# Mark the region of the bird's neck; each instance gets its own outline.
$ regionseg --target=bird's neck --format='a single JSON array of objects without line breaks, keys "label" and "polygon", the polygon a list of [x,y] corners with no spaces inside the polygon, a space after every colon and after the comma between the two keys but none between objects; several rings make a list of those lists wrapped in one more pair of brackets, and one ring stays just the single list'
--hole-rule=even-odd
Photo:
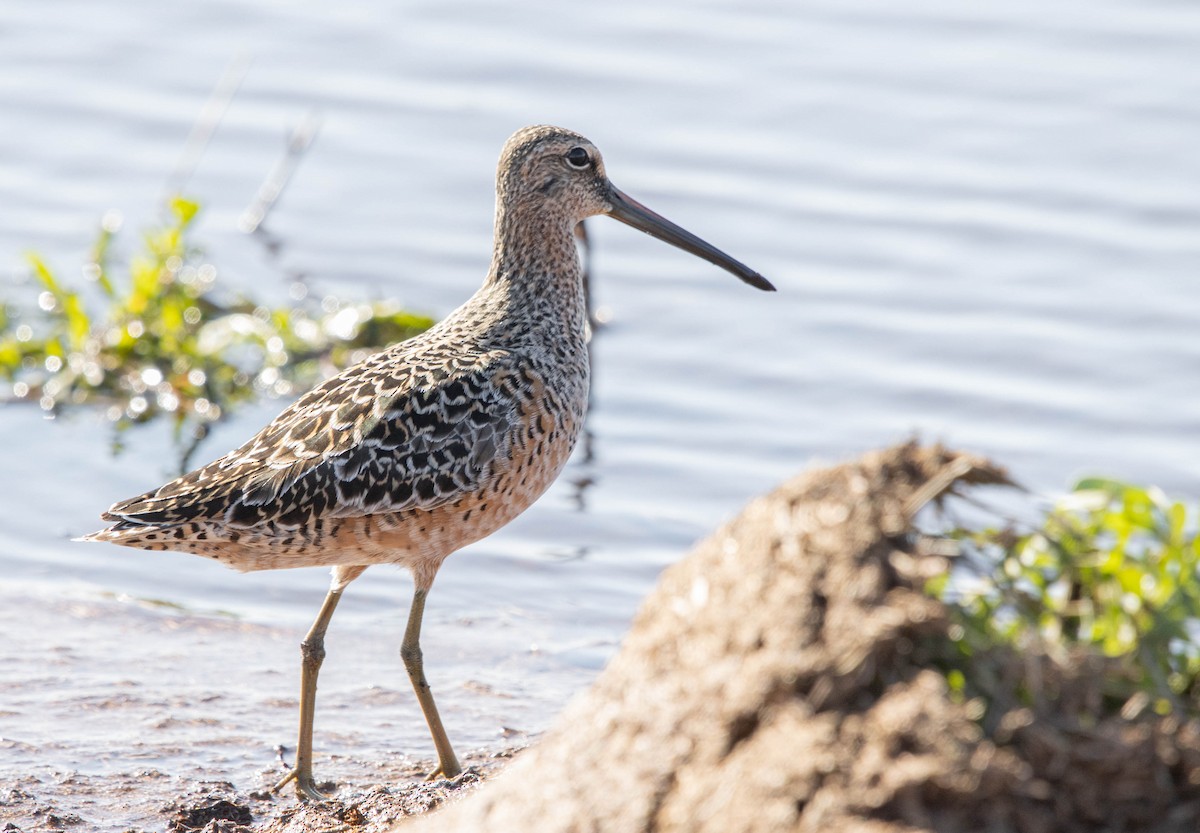
[{"label": "bird's neck", "polygon": [[502,291],[516,303],[539,307],[549,305],[573,312],[583,310],[585,305],[582,272],[574,236],[574,222],[569,218],[556,216],[532,206],[501,206],[497,209],[494,252],[485,286]]}]

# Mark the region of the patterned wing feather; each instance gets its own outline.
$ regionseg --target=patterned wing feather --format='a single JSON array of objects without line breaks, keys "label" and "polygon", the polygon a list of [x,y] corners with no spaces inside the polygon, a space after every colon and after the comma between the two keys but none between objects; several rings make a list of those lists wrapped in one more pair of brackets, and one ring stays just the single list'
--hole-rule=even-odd
[{"label": "patterned wing feather", "polygon": [[299,526],[314,518],[359,516],[415,508],[430,509],[477,489],[485,482],[494,462],[508,454],[508,446],[520,413],[513,357],[504,351],[421,356],[420,362],[406,361],[398,345],[332,378],[299,399],[250,441],[219,459],[146,494],[114,505],[104,517],[122,526],[171,525],[209,518],[239,528],[267,522]]}]

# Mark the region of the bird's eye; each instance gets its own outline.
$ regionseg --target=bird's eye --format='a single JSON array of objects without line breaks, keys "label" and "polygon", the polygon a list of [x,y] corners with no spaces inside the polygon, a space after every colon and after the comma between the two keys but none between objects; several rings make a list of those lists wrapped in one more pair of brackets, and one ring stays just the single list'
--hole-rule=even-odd
[{"label": "bird's eye", "polygon": [[590,155],[586,149],[582,147],[576,146],[567,152],[566,159],[571,166],[577,169],[586,169],[591,163],[591,159]]}]

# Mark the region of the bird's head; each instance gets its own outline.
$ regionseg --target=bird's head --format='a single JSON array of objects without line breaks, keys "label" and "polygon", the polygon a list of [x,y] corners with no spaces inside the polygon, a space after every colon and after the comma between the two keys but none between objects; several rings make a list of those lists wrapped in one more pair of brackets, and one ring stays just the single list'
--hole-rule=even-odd
[{"label": "bird's head", "polygon": [[523,128],[511,136],[502,151],[498,168],[498,200],[503,208],[516,208],[527,218],[539,218],[541,222],[564,222],[568,229],[590,216],[607,215],[723,268],[756,288],[773,292],[774,286],[758,273],[631,198],[615,187],[607,177],[603,159],[598,149],[586,137],[562,128],[541,125]]}]

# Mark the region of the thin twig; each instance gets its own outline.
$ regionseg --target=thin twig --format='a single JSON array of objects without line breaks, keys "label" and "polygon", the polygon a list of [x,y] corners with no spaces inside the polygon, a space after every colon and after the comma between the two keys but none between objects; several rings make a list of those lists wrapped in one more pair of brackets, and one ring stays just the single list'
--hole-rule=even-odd
[{"label": "thin twig", "polygon": [[174,170],[168,178],[165,185],[164,201],[182,191],[197,167],[215,131],[236,94],[248,70],[251,60],[249,53],[238,53],[229,63],[201,111],[186,141]]},{"label": "thin twig", "polygon": [[284,152],[258,190],[254,199],[241,215],[238,224],[240,230],[247,233],[252,233],[259,230],[294,174],[300,160],[312,144],[320,127],[320,120],[315,112],[310,112],[296,129],[290,135]]}]

